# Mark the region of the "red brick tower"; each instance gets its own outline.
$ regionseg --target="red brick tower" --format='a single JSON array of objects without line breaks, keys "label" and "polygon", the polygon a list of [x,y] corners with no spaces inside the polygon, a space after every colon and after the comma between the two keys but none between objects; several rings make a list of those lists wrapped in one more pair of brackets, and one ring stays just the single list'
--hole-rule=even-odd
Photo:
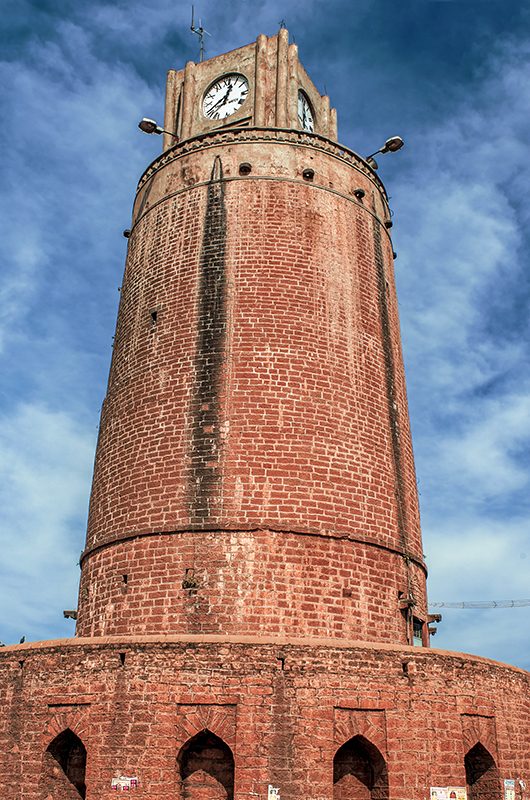
[{"label": "red brick tower", "polygon": [[435,787],[438,799],[499,800],[506,781],[513,781],[520,800],[530,784],[528,673],[482,658],[412,646],[428,644],[425,575],[401,353],[386,191],[364,159],[337,144],[335,114],[305,73],[285,32],[168,75],[164,152],[142,175],[136,198],[110,378],[102,416],[81,581],[76,639],[11,646],[0,651],[0,800],[105,800],[124,790],[143,800],[427,800]]},{"label": "red brick tower", "polygon": [[[79,605],[79,635],[138,633],[266,633],[351,638],[375,642],[412,643],[412,610],[427,644],[424,566],[400,345],[387,200],[383,185],[362,159],[336,144],[335,118],[327,97],[320,96],[298,61],[297,49],[283,29],[278,35],[168,76],[166,128],[185,140],[170,147],[142,176],[135,205],[109,385],[102,415]],[[299,97],[306,101],[311,116],[299,121]]]}]

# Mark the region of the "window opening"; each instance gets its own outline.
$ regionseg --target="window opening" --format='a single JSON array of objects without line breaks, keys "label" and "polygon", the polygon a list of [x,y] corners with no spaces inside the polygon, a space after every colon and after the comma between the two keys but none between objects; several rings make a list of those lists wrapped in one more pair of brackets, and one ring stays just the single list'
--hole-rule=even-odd
[{"label": "window opening", "polygon": [[204,730],[186,743],[179,753],[178,760],[183,796],[188,800],[205,800],[205,798],[233,800],[234,792],[234,758],[231,750],[224,741],[208,730]]},{"label": "window opening", "polygon": [[501,796],[501,790],[499,774],[497,767],[493,758],[486,748],[479,742],[465,755],[465,764],[466,780],[468,787],[468,796],[469,800],[494,800]]},{"label": "window opening", "polygon": [[423,646],[423,627],[424,623],[419,619],[414,617],[413,620],[413,645],[419,647]]},{"label": "window opening", "polygon": [[335,755],[333,763],[333,800],[388,800],[389,796],[387,767],[384,759],[378,748],[361,736],[355,736],[339,748]]},{"label": "window opening", "polygon": [[51,800],[70,800],[76,797],[85,798],[86,794],[85,774],[86,770],[86,750],[82,742],[70,729],[66,729],[53,740],[48,747],[45,755],[46,785],[47,797]]}]

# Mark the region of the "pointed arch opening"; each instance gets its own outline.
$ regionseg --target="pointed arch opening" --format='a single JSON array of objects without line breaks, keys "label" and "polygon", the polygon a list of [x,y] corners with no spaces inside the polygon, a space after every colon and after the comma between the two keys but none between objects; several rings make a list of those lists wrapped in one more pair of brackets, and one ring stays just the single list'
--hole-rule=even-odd
[{"label": "pointed arch opening", "polygon": [[467,752],[465,756],[465,763],[466,781],[468,788],[468,800],[494,800],[501,796],[500,778],[497,766],[492,756],[486,748],[479,742]]},{"label": "pointed arch opening", "polygon": [[233,800],[234,790],[234,758],[230,747],[220,738],[208,730],[203,730],[191,739],[181,748],[177,760],[180,774],[181,792],[181,800]]},{"label": "pointed arch opening", "polygon": [[388,787],[388,775],[386,763],[378,748],[363,737],[359,735],[350,739],[337,750],[333,763],[333,800],[388,800],[389,796]]},{"label": "pointed arch opening", "polygon": [[56,736],[46,749],[44,756],[44,779],[46,796],[55,800],[77,800],[86,796],[86,782],[85,784],[87,751],[80,738],[70,729],[66,729]]}]

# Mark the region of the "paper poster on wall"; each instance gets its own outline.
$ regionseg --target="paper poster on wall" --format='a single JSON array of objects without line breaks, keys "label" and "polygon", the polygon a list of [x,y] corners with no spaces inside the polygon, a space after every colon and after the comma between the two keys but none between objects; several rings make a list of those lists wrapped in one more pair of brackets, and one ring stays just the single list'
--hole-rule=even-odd
[{"label": "paper poster on wall", "polygon": [[278,787],[275,787],[269,784],[268,789],[268,800],[280,800],[280,791]]},{"label": "paper poster on wall", "polygon": [[452,786],[448,787],[430,787],[430,800],[467,800],[467,792],[466,787],[455,787]]},{"label": "paper poster on wall", "polygon": [[515,779],[504,779],[504,800],[515,800]]},{"label": "paper poster on wall", "polygon": [[139,784],[139,780],[136,776],[132,777],[124,776],[118,776],[111,779],[111,789],[118,791],[129,791],[138,788]]},{"label": "paper poster on wall", "polygon": [[430,800],[448,800],[447,787],[430,787]]},{"label": "paper poster on wall", "polygon": [[448,800],[467,800],[467,792],[466,787],[447,787],[447,796]]}]

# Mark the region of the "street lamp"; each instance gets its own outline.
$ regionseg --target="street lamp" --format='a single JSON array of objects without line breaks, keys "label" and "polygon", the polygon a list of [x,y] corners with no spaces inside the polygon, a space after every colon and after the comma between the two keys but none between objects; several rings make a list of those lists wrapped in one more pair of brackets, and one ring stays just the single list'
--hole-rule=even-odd
[{"label": "street lamp", "polygon": [[383,147],[366,157],[365,160],[371,168],[375,170],[379,168],[374,158],[375,155],[379,154],[384,154],[388,152],[396,152],[404,146],[404,142],[402,138],[398,136],[394,136],[386,140],[386,141]]},{"label": "street lamp", "polygon": [[138,123],[138,127],[146,134],[159,134],[165,133],[173,137],[178,141],[178,136],[171,132],[165,130],[158,125],[156,121],[148,118],[142,118],[142,120]]}]

